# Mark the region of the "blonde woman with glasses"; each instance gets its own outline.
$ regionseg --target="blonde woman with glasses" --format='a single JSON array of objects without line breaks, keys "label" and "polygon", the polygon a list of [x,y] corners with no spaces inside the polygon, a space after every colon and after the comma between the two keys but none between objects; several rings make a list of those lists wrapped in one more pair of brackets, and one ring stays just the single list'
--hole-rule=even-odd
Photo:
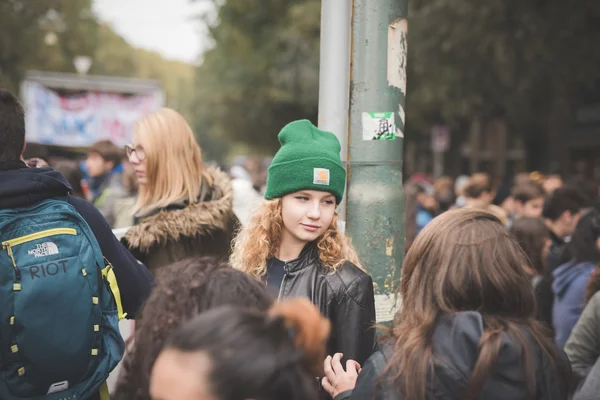
[{"label": "blonde woman with glasses", "polygon": [[217,168],[206,166],[202,159],[201,150],[194,137],[190,127],[182,116],[174,110],[164,108],[147,115],[136,123],[133,142],[126,146],[127,156],[134,169],[139,185],[139,198],[134,208],[135,224],[126,234],[123,240],[131,252],[153,272],[162,267],[191,256],[210,255],[224,258],[228,257],[233,234],[238,224],[232,210],[232,188],[228,175]]}]

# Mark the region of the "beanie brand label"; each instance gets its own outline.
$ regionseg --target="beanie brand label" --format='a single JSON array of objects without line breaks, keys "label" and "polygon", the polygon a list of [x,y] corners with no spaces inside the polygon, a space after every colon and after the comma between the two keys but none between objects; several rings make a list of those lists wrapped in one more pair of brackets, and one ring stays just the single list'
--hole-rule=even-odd
[{"label": "beanie brand label", "polygon": [[327,187],[330,183],[330,173],[329,169],[319,168],[314,168],[313,179],[313,184],[322,185],[327,185]]}]

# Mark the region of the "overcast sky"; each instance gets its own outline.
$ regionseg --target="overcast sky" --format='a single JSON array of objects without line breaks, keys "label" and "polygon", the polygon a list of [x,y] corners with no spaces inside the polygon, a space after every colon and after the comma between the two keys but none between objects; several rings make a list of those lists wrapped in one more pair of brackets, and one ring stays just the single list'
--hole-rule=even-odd
[{"label": "overcast sky", "polygon": [[207,40],[201,28],[201,22],[195,20],[195,16],[212,7],[212,1],[198,0],[194,2],[187,0],[94,0],[94,10],[101,19],[111,24],[118,33],[134,46],[157,51],[165,57],[193,63],[197,61],[200,55],[207,45]]}]

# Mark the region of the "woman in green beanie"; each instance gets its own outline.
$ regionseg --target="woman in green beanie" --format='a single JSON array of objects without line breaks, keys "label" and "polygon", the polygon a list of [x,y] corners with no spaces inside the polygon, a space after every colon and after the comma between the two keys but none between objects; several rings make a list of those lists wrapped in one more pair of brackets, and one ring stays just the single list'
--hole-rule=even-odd
[{"label": "woman in green beanie", "polygon": [[318,129],[306,120],[291,123],[284,127],[278,136],[281,146],[269,169],[265,197],[267,201],[255,212],[250,221],[241,231],[235,240],[231,261],[233,266],[263,280],[278,299],[294,297],[305,297],[311,300],[332,323],[332,332],[326,354],[343,353],[344,357],[363,363],[372,353],[375,341],[375,314],[373,285],[371,277],[361,269],[357,255],[346,236],[338,230],[336,207],[343,197],[346,180],[346,173],[340,157],[340,143],[334,134]]}]

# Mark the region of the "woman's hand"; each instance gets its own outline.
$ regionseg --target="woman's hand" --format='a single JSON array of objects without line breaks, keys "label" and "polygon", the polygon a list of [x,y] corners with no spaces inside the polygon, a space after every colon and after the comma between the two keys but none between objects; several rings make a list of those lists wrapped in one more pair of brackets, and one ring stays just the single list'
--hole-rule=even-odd
[{"label": "woman's hand", "polygon": [[325,377],[322,380],[322,387],[328,392],[333,399],[339,394],[346,391],[353,390],[356,384],[357,377],[360,372],[361,368],[360,364],[353,360],[348,360],[346,363],[346,370],[342,367],[341,360],[344,354],[336,353],[333,357],[329,356],[325,359],[324,364]]}]

